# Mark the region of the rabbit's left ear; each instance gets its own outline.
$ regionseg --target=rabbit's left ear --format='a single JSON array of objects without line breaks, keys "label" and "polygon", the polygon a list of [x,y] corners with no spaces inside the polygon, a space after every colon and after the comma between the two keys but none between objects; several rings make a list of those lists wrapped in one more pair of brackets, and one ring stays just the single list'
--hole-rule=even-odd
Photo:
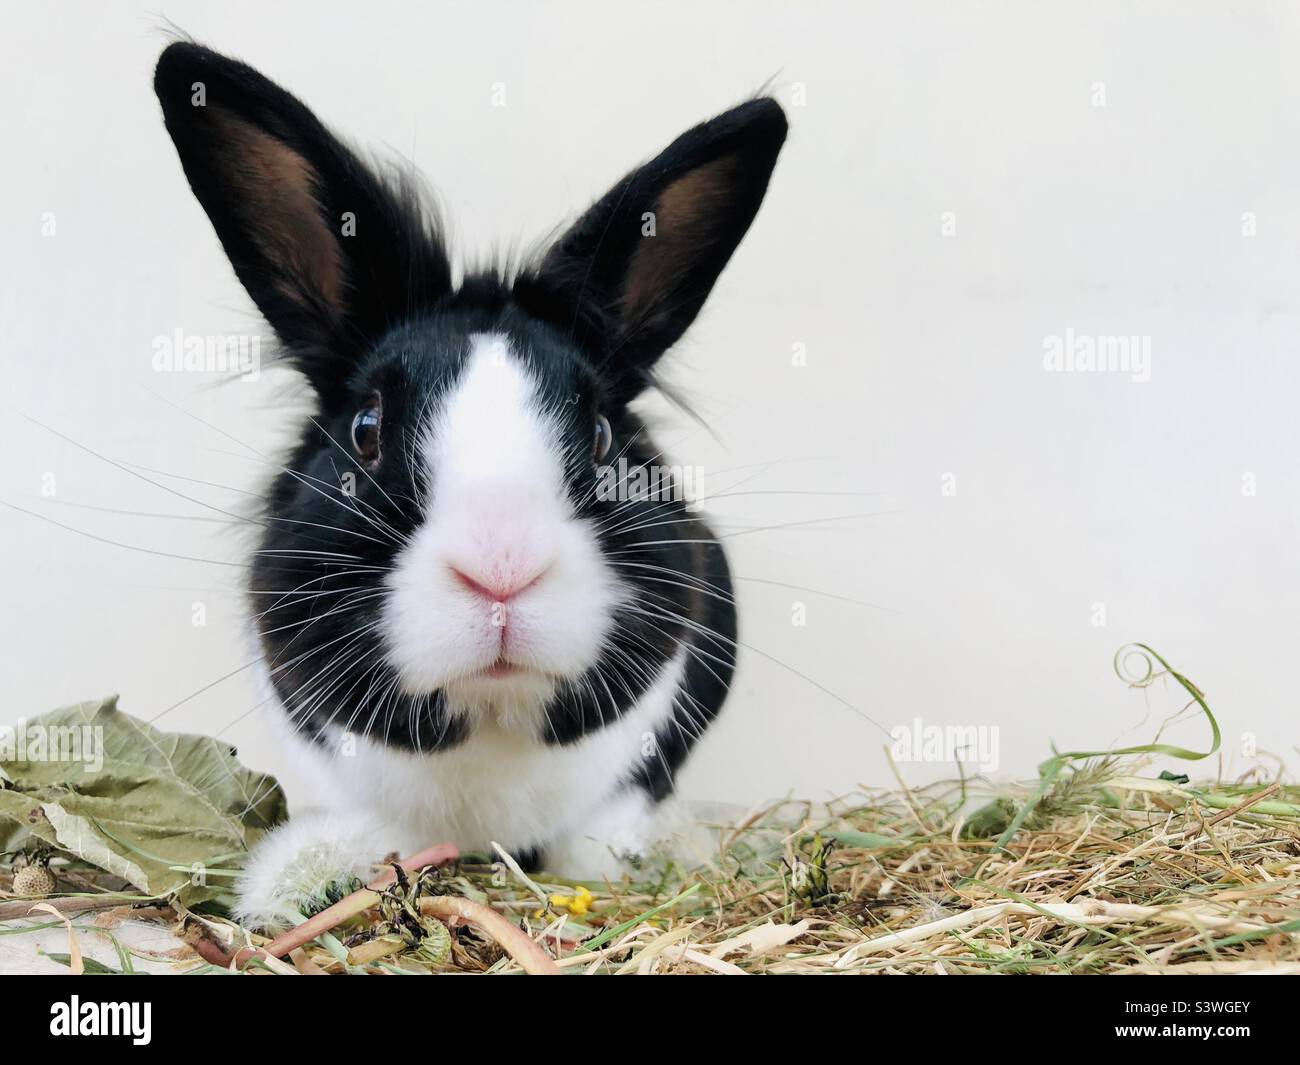
[{"label": "rabbit's left ear", "polygon": [[653,362],[687,330],[757,213],[788,128],[782,108],[771,98],[758,98],[741,105],[685,133],[656,158],[626,176],[580,218],[546,254],[536,272],[521,279],[515,292],[528,307],[548,316],[587,347],[599,353],[623,398],[629,398],[646,387]]}]

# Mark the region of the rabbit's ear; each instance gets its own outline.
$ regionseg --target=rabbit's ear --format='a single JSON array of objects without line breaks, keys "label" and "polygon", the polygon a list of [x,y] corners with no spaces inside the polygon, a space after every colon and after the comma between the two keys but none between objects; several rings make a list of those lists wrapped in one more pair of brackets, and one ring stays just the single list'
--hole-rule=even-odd
[{"label": "rabbit's ear", "polygon": [[603,356],[619,391],[627,398],[645,388],[653,362],[682,335],[696,317],[717,278],[748,229],[760,205],[788,129],[782,108],[771,99],[758,97],[684,133],[656,158],[625,177],[594,205],[549,250],[535,273],[525,277],[518,290],[524,303],[547,315]]},{"label": "rabbit's ear", "polygon": [[300,101],[245,65],[191,43],[175,43],[162,52],[155,74],[155,89],[189,184],[209,217],[237,275],[300,367],[326,402],[340,395],[359,349],[402,316],[448,292],[451,270],[436,229],[409,188],[391,189],[336,139]]}]

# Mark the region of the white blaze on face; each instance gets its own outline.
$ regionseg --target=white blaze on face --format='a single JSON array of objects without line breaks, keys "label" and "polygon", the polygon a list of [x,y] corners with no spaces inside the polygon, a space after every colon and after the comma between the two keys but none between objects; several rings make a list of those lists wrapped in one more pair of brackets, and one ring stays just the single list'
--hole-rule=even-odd
[{"label": "white blaze on face", "polygon": [[595,662],[621,595],[616,580],[587,524],[575,520],[565,486],[561,439],[552,414],[543,408],[531,370],[498,334],[475,334],[463,372],[421,430],[419,458],[425,463],[429,486],[425,519],[396,558],[389,577],[383,627],[387,656],[409,694],[445,689],[455,704],[472,704],[485,696],[507,700],[547,694],[558,677],[577,677]]}]

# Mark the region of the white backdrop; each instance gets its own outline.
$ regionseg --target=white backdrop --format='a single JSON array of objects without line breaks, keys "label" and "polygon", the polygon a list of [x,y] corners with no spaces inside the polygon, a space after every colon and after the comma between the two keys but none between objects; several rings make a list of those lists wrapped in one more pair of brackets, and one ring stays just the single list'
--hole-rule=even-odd
[{"label": "white backdrop", "polygon": [[[412,158],[435,184],[465,254],[534,241],[688,126],[770,83],[789,111],[793,129],[761,215],[694,330],[672,355],[672,376],[708,415],[717,439],[664,414],[673,460],[702,465],[741,580],[744,659],[730,704],[684,777],[689,795],[742,802],[789,793],[811,798],[889,780],[885,730],[914,723],[995,728],[997,775],[1030,773],[1054,741],[1065,748],[1147,740],[1174,695],[1128,693],[1111,673],[1111,654],[1127,640],[1147,640],[1201,685],[1224,723],[1227,772],[1243,769],[1242,743],[1295,759],[1300,370],[1300,37],[1295,6],[1197,3],[1076,5],[799,3],[476,3],[338,3],[5,5],[0,43],[0,297],[4,416],[0,421],[0,499],[91,535],[159,552],[237,562],[246,538],[199,502],[236,510],[261,479],[293,420],[293,382],[272,372],[255,384],[152,369],[155,337],[257,332],[257,319],[185,183],[150,87],[165,22],[263,69],[355,142]],[[285,769],[253,706],[234,569],[115,546],[0,508],[4,720],[119,690],[125,709],[171,727],[222,733],[257,767]],[[1114,336],[1150,358],[1137,372],[1048,372],[1045,353]],[[899,766],[911,781],[954,772],[941,759]],[[1205,729],[1189,722],[1172,735],[1199,747]]]}]

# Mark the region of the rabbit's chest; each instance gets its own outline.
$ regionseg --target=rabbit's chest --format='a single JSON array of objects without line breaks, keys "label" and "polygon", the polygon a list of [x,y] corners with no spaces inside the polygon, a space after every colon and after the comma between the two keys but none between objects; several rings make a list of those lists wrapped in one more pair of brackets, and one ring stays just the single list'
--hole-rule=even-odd
[{"label": "rabbit's chest", "polygon": [[592,813],[611,801],[645,759],[656,757],[657,734],[669,723],[682,676],[682,657],[671,661],[643,697],[619,719],[573,743],[561,746],[546,744],[533,731],[516,729],[490,716],[477,723],[463,742],[447,750],[418,754],[360,739],[327,753],[313,743],[314,751],[304,751],[322,797],[333,807],[370,808],[392,832],[391,847],[412,851],[446,839],[467,850],[489,851],[494,841],[511,850],[539,846],[584,824]]}]

